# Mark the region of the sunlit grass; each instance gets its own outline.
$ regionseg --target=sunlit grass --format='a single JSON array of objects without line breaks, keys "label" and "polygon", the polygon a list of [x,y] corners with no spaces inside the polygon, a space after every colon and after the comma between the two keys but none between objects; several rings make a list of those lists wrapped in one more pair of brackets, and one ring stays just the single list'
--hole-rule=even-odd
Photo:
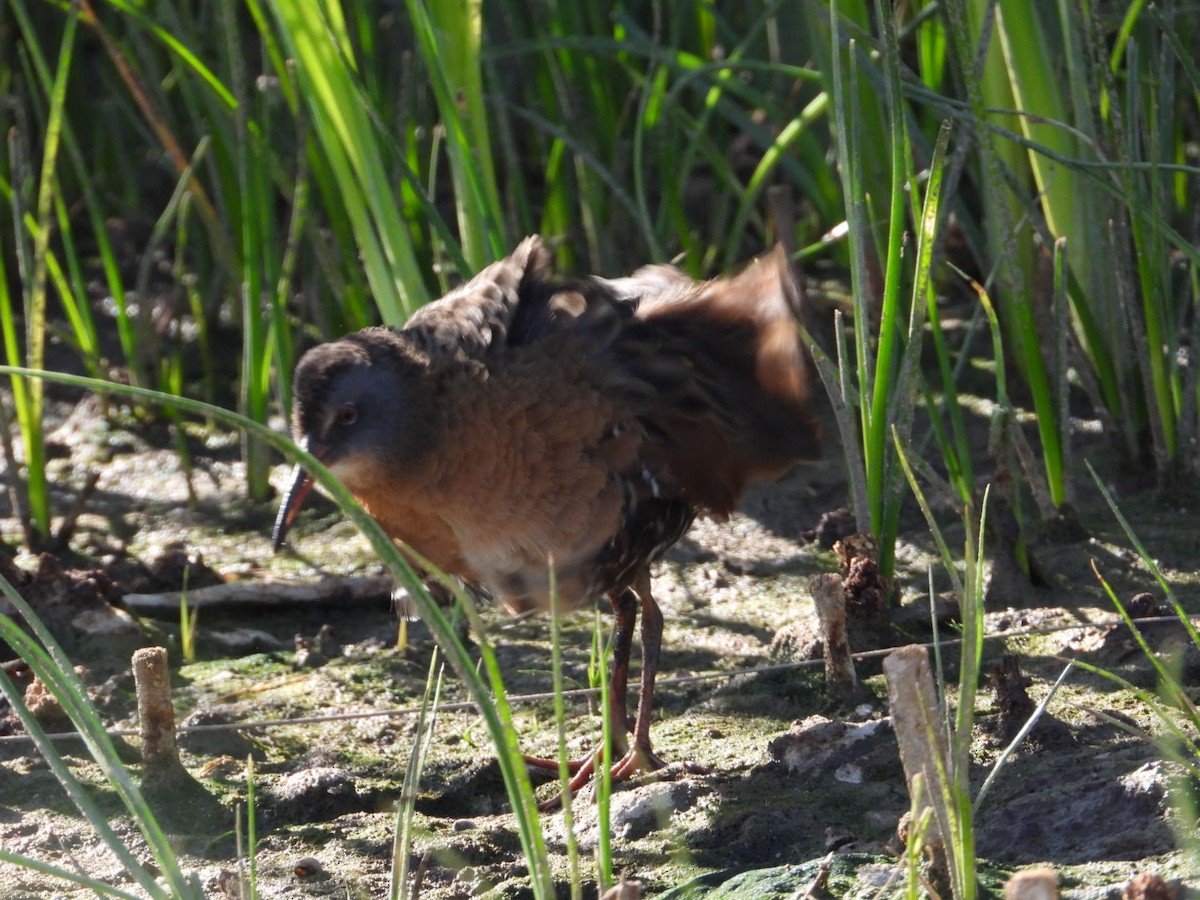
[{"label": "sunlit grass", "polygon": [[[294,445],[288,437],[238,414],[197,401],[132,386],[109,383],[90,378],[0,365],[0,375],[40,378],[174,407],[185,413],[211,417],[226,426],[250,429],[260,440],[290,459],[303,464],[368,539],[374,549],[409,596],[483,718],[496,753],[530,871],[532,889],[538,898],[554,897],[545,839],[538,818],[537,804],[517,738],[501,675],[487,627],[462,587],[441,576],[466,613],[476,640],[483,674],[478,673],[475,660],[458,635],[448,615],[435,603],[413,569],[414,563],[437,575],[437,569],[424,560],[408,557],[363,510],[345,487],[314,458]],[[48,682],[78,728],[91,728],[93,756],[118,788],[128,793],[131,811],[153,842],[158,825],[117,756],[81,683],[52,637],[42,627],[36,632],[46,651],[7,617],[0,616],[5,639],[29,661],[37,675],[62,681],[64,696]],[[85,796],[76,797],[78,783],[64,768],[60,779],[95,828],[107,828],[101,815],[89,813]],[[32,735],[41,731],[6,676],[0,683]],[[37,622],[37,616],[9,586],[10,599],[30,623]],[[124,846],[115,836],[116,845],[105,839],[116,853]],[[38,743],[43,753],[53,749],[47,740]],[[173,851],[169,861],[176,864]]]},{"label": "sunlit grass", "polygon": [[[260,426],[288,412],[293,361],[306,344],[380,321],[393,325],[533,231],[544,231],[563,270],[612,274],[671,258],[697,277],[714,274],[780,240],[820,273],[852,283],[854,326],[815,350],[836,406],[860,529],[876,534],[888,574],[906,485],[898,461],[909,448],[912,417],[928,413],[942,471],[965,510],[976,509],[979,474],[1000,467],[1025,476],[1004,500],[1019,521],[1018,562],[1047,519],[1069,513],[1079,469],[1070,449],[1071,403],[1089,402],[1102,416],[1123,465],[1153,469],[1161,486],[1185,482],[1197,466],[1200,258],[1196,229],[1200,20],[1183,7],[957,0],[903,6],[866,1],[679,5],[548,2],[353,4],[272,0],[147,8],[116,0],[100,6],[14,1],[0,12],[0,126],[0,329],[9,366],[43,369],[48,342],[61,338],[79,370],[216,404],[170,407],[181,459],[188,464],[181,409],[242,428],[215,406],[234,408]],[[9,369],[12,401],[0,430],[29,549],[52,546],[43,383]],[[995,361],[996,437],[987,456],[972,455],[957,394],[965,359],[942,332],[942,286],[966,284]],[[502,707],[488,718],[532,868],[533,891],[549,896],[545,853]],[[265,503],[269,460],[288,440],[246,426],[247,493]],[[497,668],[472,682],[466,652],[448,648],[449,662],[479,696],[504,695]],[[1036,412],[1036,444],[1029,449],[1013,423],[1018,401]],[[128,393],[141,414],[158,414],[160,394]],[[797,214],[780,220],[765,197],[781,191]],[[445,642],[451,628],[431,605],[431,628]],[[76,59],[85,34],[90,54],[86,68]],[[845,223],[847,240],[822,240]],[[598,637],[595,683],[604,682]],[[948,260],[947,235],[962,239]]]},{"label": "sunlit grass", "polygon": [[[24,660],[55,697],[82,736],[85,746],[134,820],[153,857],[164,887],[109,824],[96,802],[75,776],[40,724],[27,709],[22,696],[6,673],[0,671],[0,688],[65,792],[134,882],[153,898],[184,900],[204,897],[196,878],[183,875],[177,855],[132,774],[122,762],[68,657],[28,604],[5,578],[0,577],[0,589],[23,619],[26,629],[7,616],[0,614],[0,635]],[[89,887],[92,879],[75,871],[52,873]],[[11,854],[5,854],[5,860],[38,868],[39,863]],[[115,897],[132,895],[113,891]]]},{"label": "sunlit grass", "polygon": [[[923,206],[912,214],[918,219],[916,264],[906,252],[907,190],[916,181],[910,169],[909,139],[901,102],[898,53],[892,30],[886,43],[889,140],[887,146],[891,167],[886,235],[880,240],[868,217],[870,195],[858,161],[866,157],[857,107],[851,103],[860,75],[853,47],[841,63],[841,34],[835,19],[832,37],[837,63],[833,78],[835,111],[845,127],[838,132],[840,155],[849,162],[843,168],[843,189],[848,199],[848,236],[854,304],[854,364],[839,354],[842,367],[839,383],[849,386],[858,422],[839,417],[843,443],[861,446],[862,470],[850,470],[858,529],[874,534],[878,540],[880,569],[885,577],[891,577],[902,494],[903,477],[892,449],[894,431],[905,444],[912,426],[925,311],[931,300],[931,272],[940,219],[940,191],[950,133],[949,122],[942,127],[927,174]],[[877,292],[874,270],[881,263],[885,271],[882,290]]]}]

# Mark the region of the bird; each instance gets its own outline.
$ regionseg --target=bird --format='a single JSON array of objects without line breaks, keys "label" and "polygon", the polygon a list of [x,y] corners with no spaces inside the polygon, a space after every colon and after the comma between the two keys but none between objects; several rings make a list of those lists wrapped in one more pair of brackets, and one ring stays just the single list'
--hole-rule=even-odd
[{"label": "bird", "polygon": [[[490,594],[513,614],[550,608],[552,561],[559,609],[578,607],[606,598],[614,614],[609,708],[614,782],[664,767],[650,740],[652,706],[664,617],[652,592],[651,568],[700,515],[727,519],[749,483],[776,479],[796,463],[819,456],[820,429],[810,390],[809,361],[797,325],[798,289],[785,253],[779,245],[733,274],[702,282],[669,265],[646,265],[625,278],[563,278],[552,273],[550,252],[540,237],[533,236],[442,298],[422,307],[400,328],[375,326],[309,349],[293,372],[293,437],[326,465],[394,541],[408,545],[438,569]],[[313,481],[299,464],[279,508],[273,540],[279,550]],[[639,610],[642,665],[636,715],[628,716],[628,671]],[[571,764],[570,793],[584,787],[604,759],[600,748]],[[557,763],[529,756],[527,763],[557,770]]]}]

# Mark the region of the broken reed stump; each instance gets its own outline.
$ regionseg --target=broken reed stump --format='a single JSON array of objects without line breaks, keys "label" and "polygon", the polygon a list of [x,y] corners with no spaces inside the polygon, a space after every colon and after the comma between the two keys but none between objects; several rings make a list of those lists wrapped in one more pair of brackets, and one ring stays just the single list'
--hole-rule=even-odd
[{"label": "broken reed stump", "polygon": [[999,715],[998,732],[1003,741],[1010,741],[1018,734],[1035,711],[1036,705],[1027,692],[1033,680],[1021,672],[1019,658],[1014,654],[1007,654],[991,667],[989,674],[991,685],[995,695]]},{"label": "broken reed stump", "polygon": [[131,657],[136,691],[143,765],[142,780],[143,796],[157,817],[171,832],[193,836],[222,834],[228,828],[228,812],[183,766],[178,754],[167,652],[162,646],[136,650]]},{"label": "broken reed stump", "polygon": [[147,647],[135,651],[132,657],[132,666],[136,690],[142,758],[145,765],[146,778],[153,781],[172,780],[184,773],[178,754],[175,731],[175,716],[171,700],[170,679],[166,649],[161,647]]},{"label": "broken reed stump", "polygon": [[1183,900],[1184,894],[1184,889],[1179,881],[1175,880],[1168,882],[1160,874],[1149,872],[1140,872],[1133,877],[1125,887],[1122,893],[1122,900]]},{"label": "broken reed stump", "polygon": [[951,859],[945,848],[947,834],[951,833],[951,819],[946,804],[944,775],[950,766],[927,651],[922,646],[910,645],[898,648],[883,659],[883,669],[887,684],[890,712],[910,795],[914,793],[914,782],[921,782],[919,806],[913,809],[914,817],[919,818],[928,807],[934,810],[926,838],[926,848],[930,852],[933,872],[937,876],[950,874]]},{"label": "broken reed stump", "polygon": [[836,574],[824,573],[812,577],[809,582],[816,609],[823,642],[826,679],[832,691],[844,697],[853,694],[857,687],[857,679],[847,635],[846,618],[846,598],[842,577]]}]

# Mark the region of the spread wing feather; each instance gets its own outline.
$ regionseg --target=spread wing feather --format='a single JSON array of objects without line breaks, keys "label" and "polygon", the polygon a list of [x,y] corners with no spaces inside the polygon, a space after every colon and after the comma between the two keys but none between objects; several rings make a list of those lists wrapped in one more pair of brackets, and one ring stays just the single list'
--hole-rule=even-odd
[{"label": "spread wing feather", "polygon": [[414,314],[403,331],[433,357],[470,358],[486,364],[497,355],[544,339],[573,341],[598,363],[603,389],[616,392],[640,422],[646,436],[644,462],[653,478],[678,490],[691,507],[721,516],[731,513],[748,481],[776,476],[797,460],[816,456],[820,433],[809,397],[807,364],[796,326],[797,289],[782,249],[778,247],[734,275],[698,283],[671,266],[649,266],[621,279],[556,280],[548,275],[549,254],[538,237],[529,237],[505,260],[488,266],[466,284]]}]

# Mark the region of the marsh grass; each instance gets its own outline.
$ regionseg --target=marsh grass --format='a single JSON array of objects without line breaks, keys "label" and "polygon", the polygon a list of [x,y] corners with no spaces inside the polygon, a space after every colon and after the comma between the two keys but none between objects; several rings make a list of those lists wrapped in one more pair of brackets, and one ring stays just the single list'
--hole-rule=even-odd
[{"label": "marsh grass", "polygon": [[247,756],[245,772],[246,782],[245,829],[244,834],[245,842],[243,847],[240,815],[238,822],[238,858],[245,861],[244,893],[248,894],[248,900],[257,900],[259,895],[258,890],[257,864],[258,858],[258,816],[256,773],[253,756]]},{"label": "marsh grass", "polygon": [[[131,879],[152,898],[184,900],[203,898],[203,891],[195,878],[186,876],[180,868],[175,850],[129,769],[122,762],[67,655],[27,603],[6,579],[0,577],[0,590],[21,616],[23,625],[0,614],[0,637],[22,657],[38,678],[43,682],[74,724],[90,754],[138,827],[165,885],[161,884],[108,822],[108,817],[72,772],[39,723],[26,708],[23,697],[6,673],[0,671],[0,688],[65,792],[105,845],[113,853]],[[20,855],[3,852],[4,860],[33,868],[94,890],[99,889],[95,881],[72,870],[57,869]],[[122,897],[137,896],[106,887],[103,892]]]},{"label": "marsh grass", "polygon": [[[926,308],[935,302],[931,284],[931,269],[938,233],[941,184],[950,136],[949,122],[942,125],[927,174],[925,196],[920,210],[912,210],[918,226],[915,262],[906,272],[906,191],[916,180],[909,168],[909,138],[900,96],[899,55],[893,28],[885,28],[886,91],[889,128],[887,145],[892,163],[886,236],[880,239],[868,222],[866,204],[869,196],[859,161],[867,157],[861,142],[865,139],[858,107],[849,101],[858,91],[859,69],[852,41],[843,65],[840,25],[835,16],[831,37],[836,65],[833,72],[834,108],[844,127],[838,130],[839,154],[847,162],[842,168],[844,193],[849,198],[847,219],[854,307],[854,365],[850,368],[846,355],[839,352],[841,395],[858,414],[857,424],[840,415],[838,419],[843,444],[861,447],[862,470],[850,469],[858,528],[875,535],[879,546],[879,566],[884,577],[892,576],[903,484],[902,474],[892,450],[894,433],[898,445],[908,444],[918,393],[917,381]],[[872,288],[871,260],[881,256],[884,262],[885,280],[877,309]],[[876,12],[888,23],[881,4]]]},{"label": "marsh grass", "polygon": [[[1179,10],[1129,5],[1110,45],[1111,10],[1102,4],[1017,4],[1005,10],[974,0],[896,10],[867,2],[685,6],[666,16],[647,5],[556,4],[542,17],[515,2],[439,4],[410,0],[402,8],[224,0],[200,10],[164,9],[154,16],[123,1],[67,12],[15,0],[11,13],[22,43],[6,74],[15,91],[4,121],[18,124],[21,141],[0,153],[15,224],[3,233],[28,264],[27,294],[44,296],[47,275],[85,365],[96,375],[100,362],[87,269],[98,264],[120,336],[120,364],[135,385],[155,384],[161,339],[147,328],[147,284],[124,274],[105,219],[161,209],[160,226],[175,220],[172,316],[189,318],[208,399],[217,383],[234,384],[240,411],[260,422],[288,404],[291,362],[306,341],[381,320],[392,324],[532,231],[546,232],[563,266],[609,273],[677,255],[692,274],[708,274],[755,253],[774,238],[849,267],[865,356],[856,356],[868,518],[888,557],[898,476],[888,461],[888,409],[912,404],[911,387],[897,381],[895,359],[914,350],[901,322],[929,305],[901,295],[922,276],[896,247],[922,228],[915,195],[947,116],[956,122],[955,150],[944,164],[949,191],[931,247],[933,276],[949,214],[998,310],[1013,371],[1037,412],[1038,453],[1053,508],[1064,509],[1072,476],[1064,401],[1067,372],[1105,413],[1114,441],[1131,461],[1149,457],[1164,481],[1188,471],[1198,403],[1181,328],[1200,282],[1190,219],[1198,171],[1185,151],[1198,126],[1185,101],[1200,90],[1200,73],[1187,51],[1198,24]],[[941,372],[937,390],[946,424],[937,441],[960,496],[982,461],[969,459],[955,410],[955,378],[934,309],[927,321]],[[77,26],[99,44],[113,120],[129,124],[120,134],[86,113],[70,52]],[[30,466],[30,520],[44,541],[48,518],[39,472],[37,387],[24,385],[18,405]],[[214,332],[230,320],[241,336],[237,380],[215,379]],[[1057,345],[1052,354],[1038,339],[1035,318],[1050,294],[1043,274],[1054,247]],[[13,314],[10,319],[26,318],[25,339],[6,351],[8,363],[39,367],[42,313]],[[786,188],[802,215],[778,222],[763,198],[770,187]],[[250,496],[266,494],[264,450],[246,443]],[[131,137],[162,157],[161,171],[137,172]],[[31,157],[45,168],[35,196],[19,188]],[[158,386],[189,391],[195,368]],[[849,241],[820,241],[845,216]],[[1100,277],[1097,257],[1115,260],[1118,278]]]},{"label": "marsh grass", "polygon": [[199,608],[192,609],[189,605],[188,600],[187,584],[189,569],[185,568],[183,586],[180,592],[179,617],[179,638],[180,652],[184,663],[191,663],[197,660],[196,644],[196,637],[199,620]]},{"label": "marsh grass", "polygon": [[[43,369],[48,332],[47,317],[51,216],[55,206],[56,180],[53,175],[57,164],[63,130],[65,93],[73,62],[79,13],[73,10],[66,20],[52,81],[46,87],[47,99],[35,201],[31,210],[25,193],[33,187],[28,136],[14,130],[9,135],[9,156],[14,166],[8,196],[18,238],[16,249],[22,280],[25,347],[18,347],[14,299],[6,282],[0,289],[0,316],[8,336],[5,341],[7,357],[12,364],[26,363],[33,369]],[[45,469],[46,456],[43,415],[45,401],[43,383],[36,381],[13,381],[13,397],[24,450],[25,473],[24,507],[27,542],[39,548],[49,543],[51,536],[49,492]],[[77,296],[70,289],[61,291],[65,310],[75,325],[85,354],[90,347],[94,359],[95,336],[87,306],[76,303]],[[16,461],[11,455],[8,462],[11,477]],[[60,267],[56,266],[61,288],[63,280]]]},{"label": "marsh grass", "polygon": [[[1197,785],[1200,781],[1200,709],[1191,695],[1182,670],[1183,649],[1176,648],[1168,655],[1149,644],[1138,624],[1102,573],[1093,560],[1093,571],[1105,595],[1115,608],[1158,680],[1157,690],[1151,691],[1140,688],[1113,672],[1076,660],[1083,670],[1102,676],[1130,693],[1153,714],[1161,729],[1156,734],[1107,716],[1105,721],[1152,744],[1163,758],[1175,765],[1170,796],[1174,814],[1171,821],[1179,846],[1188,851],[1193,865],[1200,860],[1200,845],[1193,826],[1197,819]],[[1149,552],[1090,463],[1085,463],[1092,480],[1146,570],[1151,573],[1189,640],[1191,648],[1200,649],[1200,635],[1192,618],[1180,602],[1154,558]]]},{"label": "marsh grass", "polygon": [[[909,465],[948,482],[971,529],[981,520],[979,474],[993,469],[1025,475],[1002,500],[1020,521],[1017,560],[1050,519],[1067,515],[1080,472],[1070,450],[1070,411],[1083,405],[1101,420],[1124,465],[1151,468],[1162,486],[1182,483],[1197,470],[1200,262],[1197,223],[1200,72],[1194,57],[1200,21],[1181,4],[919,2],[900,8],[864,0],[662,5],[550,2],[541,15],[520,0],[349,4],[272,0],[145,8],[122,0],[0,4],[0,127],[0,324],[14,409],[1,411],[10,492],[29,549],[53,545],[44,435],[46,341],[60,338],[91,377],[115,370],[131,387],[46,373],[64,385],[121,395],[142,416],[167,414],[186,464],[185,415],[244,432],[249,496],[265,499],[270,453],[308,464],[414,595],[448,662],[479,705],[498,752],[536,896],[553,893],[545,848],[487,633],[481,631],[484,679],[403,558],[320,465],[263,425],[289,408],[291,365],[306,344],[379,321],[394,324],[534,231],[544,232],[565,271],[616,274],[643,262],[673,259],[695,276],[709,275],[782,240],[813,271],[850,277],[852,334],[838,324],[830,347],[811,344],[837,414],[859,527],[878,537],[884,573],[892,573],[893,548]],[[987,457],[972,455],[959,396],[972,345],[953,346],[942,325],[944,295],[965,285],[995,365],[995,436]],[[957,779],[962,740],[947,774],[961,830],[961,870],[969,871],[970,819]],[[928,421],[939,456],[925,465],[911,451],[914,416]],[[979,587],[983,532],[958,577],[965,600]],[[1018,403],[1036,412],[1033,446],[1015,422]],[[969,728],[970,686],[961,685],[956,733]],[[603,641],[596,631],[594,681],[605,684]],[[774,190],[791,201],[791,219],[763,200]],[[612,882],[611,846],[601,857],[599,883]],[[948,571],[959,572],[931,520]]]},{"label": "marsh grass", "polygon": [[[515,816],[518,833],[529,867],[534,892],[537,897],[553,897],[546,843],[538,819],[537,804],[519,746],[500,671],[487,628],[469,595],[458,583],[438,574],[436,568],[406,548],[403,553],[362,509],[344,487],[316,459],[294,445],[289,438],[239,414],[187,398],[175,397],[135,386],[114,384],[84,377],[0,365],[0,375],[40,378],[139,399],[143,402],[169,404],[191,415],[210,416],[227,427],[245,428],[286,457],[304,465],[363,533],[397,580],[407,590],[422,620],[428,625],[442,651],[468,691],[488,729]],[[414,564],[442,579],[463,609],[472,628],[484,675],[478,674],[475,661],[453,627],[452,621],[431,597],[413,569]],[[72,686],[71,704],[63,706],[77,727],[87,726],[100,733],[95,754],[112,748],[77,676],[55,672],[55,676]],[[46,654],[10,620],[0,619],[6,639],[13,633],[12,645],[22,653]],[[101,765],[117,766],[109,778],[121,777],[132,786],[128,773],[112,753]],[[37,618],[22,600],[16,605],[31,625]],[[55,649],[53,663],[60,668],[67,664],[65,654]],[[53,638],[40,626],[35,632],[47,647]],[[9,694],[15,708],[25,709],[19,695]],[[132,810],[137,817],[142,807]]]},{"label": "marsh grass", "polygon": [[401,794],[396,811],[389,896],[393,900],[399,900],[407,889],[416,894],[417,888],[409,888],[411,874],[409,860],[416,836],[414,824],[417,798],[423,771],[428,758],[436,724],[436,712],[441,693],[443,668],[436,651],[432,654],[424,691],[421,700],[420,711],[413,734],[412,748],[405,772]]}]

